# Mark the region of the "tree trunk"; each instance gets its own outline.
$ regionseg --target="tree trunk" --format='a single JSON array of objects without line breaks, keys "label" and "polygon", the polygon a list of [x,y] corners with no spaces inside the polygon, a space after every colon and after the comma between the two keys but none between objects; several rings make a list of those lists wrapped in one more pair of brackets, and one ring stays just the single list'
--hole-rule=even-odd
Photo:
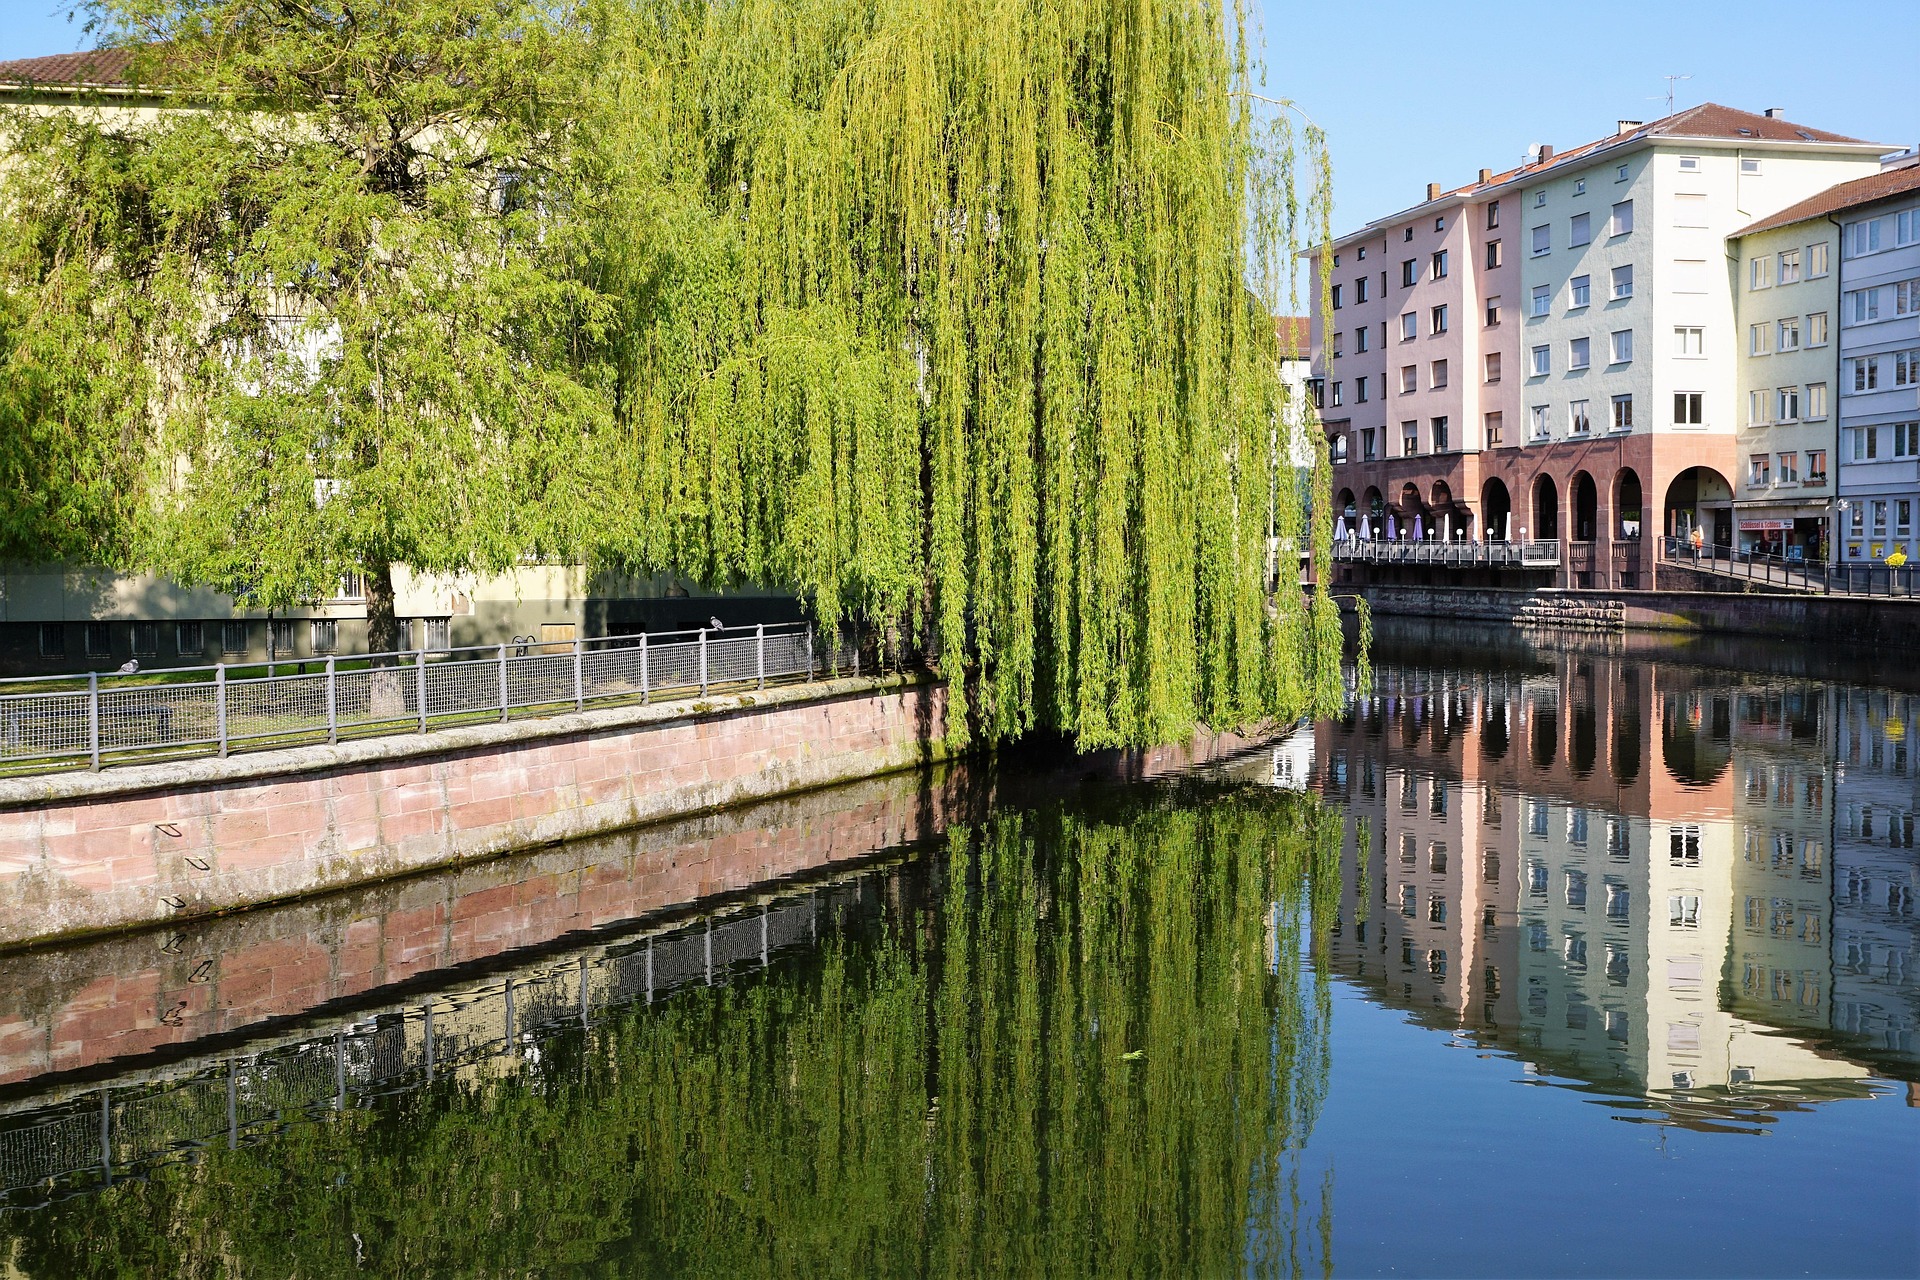
[{"label": "tree trunk", "polygon": [[409,691],[415,687],[397,667],[400,660],[391,655],[405,647],[401,625],[395,614],[395,600],[390,561],[370,560],[363,565],[364,591],[367,613],[367,648],[372,657],[369,664],[373,667],[368,691],[370,715],[376,719],[394,719],[417,714],[418,708],[409,706]]}]

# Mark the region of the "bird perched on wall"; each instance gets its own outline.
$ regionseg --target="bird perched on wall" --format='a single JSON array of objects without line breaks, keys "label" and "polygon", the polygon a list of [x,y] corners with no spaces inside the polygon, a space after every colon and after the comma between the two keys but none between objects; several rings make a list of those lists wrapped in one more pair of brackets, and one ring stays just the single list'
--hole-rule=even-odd
[{"label": "bird perched on wall", "polygon": [[709,622],[709,629],[716,631],[724,631],[724,624],[716,617],[710,617]]},{"label": "bird perched on wall", "polygon": [[118,674],[132,674],[138,672],[140,668],[138,660],[134,658],[130,658],[129,660],[116,669]]}]

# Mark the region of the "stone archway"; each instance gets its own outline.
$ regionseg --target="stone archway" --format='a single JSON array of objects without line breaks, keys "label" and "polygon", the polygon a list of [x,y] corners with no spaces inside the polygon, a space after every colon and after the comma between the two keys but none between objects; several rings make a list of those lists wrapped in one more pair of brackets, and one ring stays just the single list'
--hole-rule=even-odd
[{"label": "stone archway", "polygon": [[1623,539],[1633,539],[1643,536],[1643,496],[1640,478],[1632,468],[1621,468],[1613,479],[1613,504],[1616,535]]},{"label": "stone archway", "polygon": [[1711,467],[1695,466],[1681,472],[1667,485],[1663,507],[1663,530],[1669,537],[1690,538],[1694,529],[1701,530],[1704,544],[1716,547],[1731,547],[1733,541],[1732,486],[1725,477]]},{"label": "stone archway", "polygon": [[1571,540],[1577,542],[1594,542],[1599,532],[1597,487],[1592,476],[1583,469],[1574,476],[1571,487]]},{"label": "stone archway", "polygon": [[1551,475],[1543,472],[1536,479],[1533,486],[1533,504],[1532,519],[1528,537],[1536,541],[1556,541],[1560,535],[1558,486]]},{"label": "stone archway", "polygon": [[1511,527],[1512,501],[1508,489],[1504,482],[1497,477],[1488,479],[1483,486],[1481,499],[1482,523],[1485,538],[1490,541],[1512,540],[1515,530]]}]

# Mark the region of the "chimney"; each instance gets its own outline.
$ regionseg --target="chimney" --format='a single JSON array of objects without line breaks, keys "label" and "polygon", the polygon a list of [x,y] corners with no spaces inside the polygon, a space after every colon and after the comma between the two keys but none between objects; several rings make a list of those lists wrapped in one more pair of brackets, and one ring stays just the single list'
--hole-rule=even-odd
[{"label": "chimney", "polygon": [[1639,120],[1621,119],[1617,121],[1616,134],[1626,134],[1641,127],[1644,122]]},{"label": "chimney", "polygon": [[1553,157],[1553,149],[1552,145],[1542,143],[1539,147],[1539,159],[1541,163],[1546,163]]},{"label": "chimney", "polygon": [[1778,107],[1770,107],[1765,110],[1765,116],[1769,119],[1784,119],[1784,108]]},{"label": "chimney", "polygon": [[1490,183],[1492,176],[1492,170],[1489,168],[1480,168],[1478,176],[1478,180],[1479,184],[1484,185]]},{"label": "chimney", "polygon": [[1426,187],[1426,201],[1431,202],[1437,200],[1440,194],[1440,184],[1429,182]]}]

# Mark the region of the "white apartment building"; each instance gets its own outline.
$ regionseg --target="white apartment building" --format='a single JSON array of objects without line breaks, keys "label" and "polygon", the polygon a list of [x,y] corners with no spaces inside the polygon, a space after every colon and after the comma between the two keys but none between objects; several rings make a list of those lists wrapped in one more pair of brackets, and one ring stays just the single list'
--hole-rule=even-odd
[{"label": "white apartment building", "polygon": [[1915,518],[1920,505],[1920,163],[1912,161],[1851,186],[1828,214],[1841,228],[1839,322],[1839,453],[1836,544],[1845,563],[1867,563],[1903,551],[1910,560],[1915,554]]}]

